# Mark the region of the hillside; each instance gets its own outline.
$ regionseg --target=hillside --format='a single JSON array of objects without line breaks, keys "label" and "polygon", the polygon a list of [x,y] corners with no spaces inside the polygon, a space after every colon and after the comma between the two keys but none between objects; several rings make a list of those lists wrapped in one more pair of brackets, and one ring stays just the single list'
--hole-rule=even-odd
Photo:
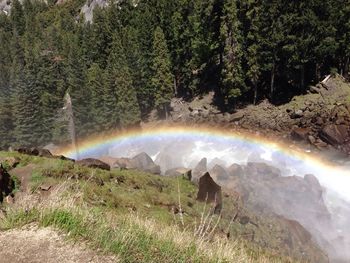
[{"label": "hillside", "polygon": [[166,262],[275,262],[346,263],[350,260],[350,128],[350,5],[341,0],[288,1],[224,0],[0,0],[0,263],[41,262]]},{"label": "hillside", "polygon": [[256,105],[245,105],[232,112],[221,112],[216,106],[214,102],[214,93],[210,93],[204,96],[199,96],[189,102],[176,98],[171,101],[171,111],[167,120],[159,120],[155,111],[151,114],[149,119],[143,123],[143,127],[150,127],[165,124],[170,125],[174,123],[195,126],[205,125],[213,127],[224,128],[227,130],[247,132],[259,135],[274,140],[283,142],[290,145],[294,144],[299,148],[314,152],[315,154],[324,154],[335,157],[332,159],[346,159],[350,154],[350,84],[340,75],[329,76],[314,86],[309,87],[307,94],[295,96],[290,102],[279,105],[273,105],[267,99]]},{"label": "hillside", "polygon": [[[292,1],[287,3],[281,0],[275,2],[200,0],[191,1],[143,0],[112,1],[108,4],[104,1],[66,0],[60,1],[23,0],[1,0],[0,5],[0,23],[0,117],[0,147],[7,150],[9,146],[44,146],[49,143],[65,144],[70,139],[67,130],[70,116],[74,116],[75,132],[78,138],[122,128],[134,127],[148,119],[150,112],[156,109],[159,119],[169,116],[171,99],[175,98],[190,101],[209,92],[214,94],[213,102],[220,112],[232,112],[243,105],[256,104],[267,99],[272,104],[288,103],[294,96],[306,93],[310,85],[315,85],[327,75],[337,73],[347,79],[349,75],[349,7],[344,5],[343,1]],[[65,106],[67,92],[72,100],[72,113]]]},{"label": "hillside", "polygon": [[[213,206],[196,200],[198,188],[184,177],[168,177],[153,175],[133,170],[116,170],[108,171],[86,168],[69,161],[24,155],[13,152],[0,152],[1,158],[8,158],[5,165],[15,180],[14,198],[7,198],[1,207],[0,236],[5,238],[15,232],[17,237],[28,235],[28,231],[35,233],[41,233],[47,238],[51,238],[42,233],[53,231],[66,234],[69,239],[82,242],[92,249],[102,251],[124,262],[294,262],[298,260],[314,262],[327,262],[327,259],[313,241],[308,239],[308,233],[300,224],[273,214],[261,216],[245,206],[234,196],[224,193],[222,213],[213,215]],[[25,241],[13,241],[12,246],[7,246],[6,253],[15,253],[17,244]],[[8,162],[16,158],[16,168],[11,169]],[[22,228],[30,224],[31,228]],[[0,237],[0,244],[5,241]],[[37,231],[35,225],[41,227]],[[46,227],[53,227],[49,231]],[[52,256],[56,253],[53,249]]]}]

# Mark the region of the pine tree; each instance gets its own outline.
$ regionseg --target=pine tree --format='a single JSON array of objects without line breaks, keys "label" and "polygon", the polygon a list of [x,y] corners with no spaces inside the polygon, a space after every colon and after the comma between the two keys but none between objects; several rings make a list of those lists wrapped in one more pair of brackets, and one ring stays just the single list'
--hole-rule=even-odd
[{"label": "pine tree", "polygon": [[[123,47],[120,39],[118,35],[114,35],[112,46],[107,69],[108,73],[109,89],[106,91],[111,94],[106,94],[105,99],[106,99],[105,104],[107,112],[111,117],[110,121],[112,125],[107,128],[126,127],[136,124],[140,121],[140,110],[138,105],[136,92],[132,84],[132,79]],[[107,97],[111,95],[111,99]]]},{"label": "pine tree", "polygon": [[240,23],[237,16],[238,10],[237,12],[236,0],[230,0],[225,2],[224,7],[220,32],[221,32],[222,56],[221,82],[222,88],[222,95],[229,101],[236,98],[240,96],[244,93],[246,87],[244,81],[242,65],[242,57],[243,53],[242,48],[242,34],[240,30]]},{"label": "pine tree", "polygon": [[246,15],[248,20],[249,25],[247,39],[247,63],[248,67],[247,74],[248,78],[253,87],[253,103],[256,104],[258,97],[258,86],[261,73],[260,53],[261,47],[260,42],[261,44],[260,27],[260,15],[261,7],[258,1],[254,0],[249,0],[247,4],[247,11]]},{"label": "pine tree", "polygon": [[20,36],[24,34],[25,30],[25,18],[24,14],[23,7],[19,0],[14,0],[12,4],[11,12],[10,17],[13,26],[13,30]]},{"label": "pine tree", "polygon": [[138,38],[138,33],[136,29],[130,26],[126,26],[128,27],[123,28],[122,38],[124,51],[129,69],[133,69],[130,72],[132,79],[132,85],[136,92],[139,107],[142,114],[147,115],[152,105],[149,90],[146,85],[147,80],[144,77],[144,73],[142,59],[142,52]]},{"label": "pine tree", "polygon": [[330,2],[333,8],[333,12],[330,16],[333,23],[333,25],[336,29],[336,39],[339,44],[338,51],[335,55],[338,59],[339,63],[340,67],[339,71],[345,78],[350,79],[350,18],[350,7],[348,3],[344,5],[343,1],[338,0]]},{"label": "pine tree", "polygon": [[8,91],[10,75],[11,57],[11,40],[12,36],[11,34],[12,28],[9,20],[7,16],[3,15],[0,14],[0,69],[0,92],[3,91]]},{"label": "pine tree", "polygon": [[196,0],[191,2],[192,13],[189,18],[190,26],[190,35],[191,41],[190,48],[192,57],[188,66],[191,70],[192,76],[192,83],[190,84],[192,89],[195,93],[200,93],[206,90],[204,89],[206,85],[216,83],[219,78],[218,73],[220,47],[220,30],[222,6],[223,0],[212,0],[206,1]]},{"label": "pine tree", "polygon": [[91,119],[91,112],[89,109],[90,94],[88,92],[85,88],[86,70],[82,61],[82,57],[81,50],[79,45],[77,35],[67,35],[66,41],[70,43],[66,65],[67,69],[67,91],[70,95],[72,100],[73,109],[73,113],[75,118],[76,132],[78,137],[82,137],[88,135],[92,128],[89,120]]},{"label": "pine tree", "polygon": [[91,119],[89,120],[92,124],[92,128],[94,132],[102,131],[100,130],[103,129],[104,114],[103,110],[104,102],[104,98],[102,93],[104,86],[105,82],[104,77],[104,73],[97,63],[93,63],[87,72],[87,83],[86,81],[87,90],[89,91],[91,100],[90,101],[89,110],[91,113]]},{"label": "pine tree", "polygon": [[170,101],[174,93],[172,86],[173,86],[173,76],[171,72],[170,63],[170,59],[166,42],[165,37],[161,28],[157,27],[154,33],[153,52],[153,67],[152,67],[154,74],[152,80],[152,84],[154,88],[155,94],[155,106],[162,111],[165,115],[167,117]]},{"label": "pine tree", "polygon": [[179,4],[178,5],[171,18],[171,29],[172,27],[171,36],[169,42],[169,51],[171,55],[172,59],[172,66],[174,74],[174,80],[175,96],[183,96],[185,97],[192,93],[191,92],[190,85],[192,72],[189,67],[191,59],[191,40],[189,26],[190,28],[190,22],[188,16],[189,11],[188,9],[189,3],[185,2],[187,3]]},{"label": "pine tree", "polygon": [[138,95],[140,103],[140,106],[143,112],[146,113],[150,112],[154,107],[154,92],[151,81],[152,75],[152,48],[153,40],[150,36],[150,32],[154,32],[155,27],[157,23],[157,19],[156,15],[157,11],[151,1],[140,1],[134,14],[134,18],[131,25],[137,28],[137,39],[138,45],[140,52],[139,62],[140,66],[140,71],[141,77],[139,81],[142,88],[138,90]]},{"label": "pine tree", "polygon": [[268,81],[269,83],[269,96],[271,100],[273,100],[276,87],[275,81],[281,54],[281,48],[284,38],[284,31],[283,20],[281,14],[283,3],[284,2],[279,0],[274,2],[266,1],[261,3],[262,8],[261,17],[261,49],[260,51],[262,63],[262,71],[266,72],[270,77]]},{"label": "pine tree", "polygon": [[112,41],[111,35],[113,34],[111,31],[108,19],[104,10],[99,7],[94,8],[93,22],[91,28],[92,32],[91,34],[92,36],[90,40],[94,47],[90,51],[93,61],[97,63],[103,68],[105,67],[108,60],[110,50],[110,46]]},{"label": "pine tree", "polygon": [[14,134],[17,146],[35,146],[41,141],[38,138],[40,131],[40,111],[39,107],[40,103],[39,98],[39,92],[36,85],[35,75],[36,65],[36,50],[32,46],[30,49],[26,47],[24,58],[26,63],[24,63],[20,49],[17,53],[14,59],[12,69],[12,79],[11,84],[14,91],[13,102],[13,109],[15,120],[15,125]]}]

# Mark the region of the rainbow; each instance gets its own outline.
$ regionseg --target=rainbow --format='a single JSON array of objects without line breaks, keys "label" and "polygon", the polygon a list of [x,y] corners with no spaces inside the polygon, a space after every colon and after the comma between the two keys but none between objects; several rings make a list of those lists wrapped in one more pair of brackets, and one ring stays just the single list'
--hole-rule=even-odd
[{"label": "rainbow", "polygon": [[[300,167],[303,167],[302,173],[311,173],[315,174],[323,185],[331,186],[332,190],[343,193],[350,201],[350,193],[348,189],[350,186],[350,168],[341,167],[321,157],[315,157],[316,153],[310,153],[287,144],[246,132],[234,131],[214,128],[206,126],[191,127],[181,126],[159,126],[161,127],[150,128],[134,129],[123,131],[119,131],[106,135],[87,138],[79,142],[79,157],[94,157],[108,154],[107,150],[120,145],[130,145],[139,143],[148,144],[152,147],[152,143],[167,139],[174,139],[188,141],[188,142],[199,140],[230,145],[237,145],[248,148],[251,150],[258,149],[265,149],[274,154],[280,156],[280,159],[287,160],[289,164],[296,164]],[[71,146],[66,146],[59,149],[56,153],[72,158],[76,158],[76,150]]]}]

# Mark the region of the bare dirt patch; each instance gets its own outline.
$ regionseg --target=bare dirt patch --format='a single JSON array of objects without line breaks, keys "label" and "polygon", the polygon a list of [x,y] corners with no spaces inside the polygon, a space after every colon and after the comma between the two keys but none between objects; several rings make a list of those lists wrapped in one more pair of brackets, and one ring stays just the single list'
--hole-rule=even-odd
[{"label": "bare dirt patch", "polygon": [[65,236],[50,228],[39,228],[35,225],[31,225],[24,228],[0,232],[0,263],[6,263],[10,262],[15,263],[20,263],[24,262],[29,263],[58,263],[105,263],[120,262],[117,258],[113,256],[102,255],[90,249],[84,244],[80,244],[72,243],[72,241],[65,240]]}]

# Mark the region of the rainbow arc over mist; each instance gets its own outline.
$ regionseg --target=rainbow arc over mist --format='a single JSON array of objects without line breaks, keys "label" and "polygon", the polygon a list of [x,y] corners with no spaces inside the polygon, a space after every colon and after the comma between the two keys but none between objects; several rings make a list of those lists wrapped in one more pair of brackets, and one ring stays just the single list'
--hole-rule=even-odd
[{"label": "rainbow arc over mist", "polygon": [[[302,176],[307,173],[315,174],[323,185],[327,185],[333,190],[345,196],[350,200],[350,193],[348,189],[350,186],[350,168],[336,165],[325,159],[317,157],[315,153],[308,153],[295,147],[256,135],[244,132],[232,131],[205,126],[191,127],[183,126],[162,126],[154,128],[133,129],[124,131],[119,131],[106,135],[87,138],[79,142],[79,155],[81,158],[92,157],[97,157],[103,155],[111,155],[109,150],[114,149],[118,152],[119,147],[123,148],[136,146],[140,144],[147,145],[149,149],[156,148],[152,145],[163,145],[170,140],[175,148],[177,143],[181,147],[192,142],[202,142],[202,145],[222,145],[222,147],[231,147],[231,151],[226,154],[234,152],[239,156],[239,152],[250,151],[266,152],[274,157],[268,161],[272,164],[281,165],[282,162],[289,166],[294,166],[298,168],[293,170],[295,170],[296,175]],[[72,158],[76,158],[76,152],[72,145],[60,148],[57,153]],[[203,152],[205,156],[205,146]]]}]

